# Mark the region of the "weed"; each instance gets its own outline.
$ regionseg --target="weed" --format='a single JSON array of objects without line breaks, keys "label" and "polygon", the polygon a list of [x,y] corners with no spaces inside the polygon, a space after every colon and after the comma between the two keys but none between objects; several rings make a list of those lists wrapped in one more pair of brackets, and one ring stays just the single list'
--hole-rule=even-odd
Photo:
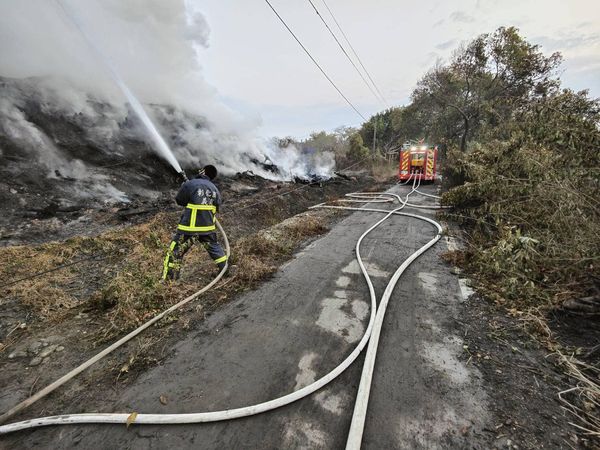
[{"label": "weed", "polygon": [[[33,313],[37,320],[60,322],[72,309],[82,305],[96,309],[110,325],[104,329],[104,340],[138,326],[156,314],[203,287],[215,274],[214,264],[201,248],[188,252],[180,281],[164,284],[160,282],[164,255],[176,221],[176,216],[160,213],[147,223],[105,233],[95,237],[77,237],[61,243],[1,248],[0,258],[10,262],[0,268],[0,276],[8,281],[16,272],[19,277],[40,272],[79,259],[84,255],[94,254],[105,258],[110,264],[108,268],[97,265],[76,265],[39,277],[35,277],[6,288],[6,298],[16,299]],[[327,230],[322,219],[309,214],[301,214],[268,229],[233,241],[231,263],[238,266],[237,274],[224,290],[234,292],[250,288],[273,273],[281,262],[289,257],[302,240],[322,233]],[[85,295],[72,288],[79,284],[85,287]],[[90,276],[93,272],[97,278],[94,283]]]}]

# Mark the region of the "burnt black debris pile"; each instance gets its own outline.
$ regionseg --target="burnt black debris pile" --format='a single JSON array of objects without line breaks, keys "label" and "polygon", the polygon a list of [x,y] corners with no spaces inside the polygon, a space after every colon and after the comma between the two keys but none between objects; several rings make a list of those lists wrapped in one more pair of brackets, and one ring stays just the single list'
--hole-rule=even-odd
[{"label": "burnt black debris pile", "polygon": [[[14,78],[0,77],[0,245],[6,245],[13,235],[25,232],[29,220],[54,221],[57,230],[66,223],[78,232],[92,230],[97,223],[96,219],[90,219],[90,211],[116,211],[119,218],[127,220],[172,203],[172,191],[179,186],[181,179],[168,164],[155,153],[138,118],[125,103],[96,96],[58,78]],[[291,145],[273,145],[216,132],[205,118],[169,105],[146,104],[147,111],[185,170],[191,175],[207,162],[219,166],[223,182],[227,179],[253,182],[240,182],[234,186],[240,193],[249,194],[264,180],[310,183],[329,179],[334,167],[333,155],[323,155]],[[88,219],[95,223],[88,226]]]},{"label": "burnt black debris pile", "polygon": [[15,193],[23,201],[30,203],[30,196],[39,197],[38,204],[34,208],[42,208],[53,202],[63,208],[84,202],[88,204],[127,203],[139,197],[151,197],[156,195],[156,190],[172,185],[175,177],[168,165],[156,156],[145,140],[136,117],[126,109],[121,109],[86,95],[66,99],[44,84],[46,80],[36,79],[12,79],[0,77],[0,192],[5,198],[0,199],[13,203]]}]

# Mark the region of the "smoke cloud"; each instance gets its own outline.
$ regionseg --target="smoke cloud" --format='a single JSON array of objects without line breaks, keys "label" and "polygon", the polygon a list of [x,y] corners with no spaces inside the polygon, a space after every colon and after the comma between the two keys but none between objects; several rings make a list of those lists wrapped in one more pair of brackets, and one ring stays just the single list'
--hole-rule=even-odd
[{"label": "smoke cloud", "polygon": [[[255,136],[256,120],[243,117],[220,102],[216,90],[203,79],[199,49],[209,45],[210,29],[203,14],[185,0],[63,0],[64,4],[129,87],[145,106],[182,165],[190,167],[211,162],[219,164],[226,175],[251,168],[256,174],[271,178],[305,176],[309,173],[325,176],[333,169],[333,157],[326,155],[308,155],[294,148],[281,149]],[[4,88],[0,102],[0,132],[29,153],[38,152],[51,177],[59,167],[64,176],[79,178],[89,175],[82,163],[65,158],[52,140],[23,114],[24,102],[35,101],[47,112],[63,115],[79,122],[90,140],[97,142],[100,148],[126,155],[119,136],[123,134],[131,113],[122,93],[113,81],[107,67],[99,60],[57,2],[46,0],[19,0],[19,2],[0,2],[0,76],[20,79],[37,77],[20,84],[20,89]],[[269,161],[281,167],[280,175],[269,172],[251,161]],[[139,123],[134,129],[141,134]]]}]

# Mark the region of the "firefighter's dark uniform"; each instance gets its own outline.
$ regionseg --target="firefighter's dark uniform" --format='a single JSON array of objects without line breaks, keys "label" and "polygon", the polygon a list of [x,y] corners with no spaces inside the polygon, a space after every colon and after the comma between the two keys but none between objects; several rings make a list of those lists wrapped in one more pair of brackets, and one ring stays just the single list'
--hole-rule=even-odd
[{"label": "firefighter's dark uniform", "polygon": [[186,207],[180,219],[177,231],[173,237],[164,261],[163,279],[178,279],[183,257],[195,243],[201,243],[221,270],[226,265],[227,257],[216,237],[216,214],[222,202],[220,192],[207,176],[199,175],[197,178],[184,182],[175,198],[178,205]]}]

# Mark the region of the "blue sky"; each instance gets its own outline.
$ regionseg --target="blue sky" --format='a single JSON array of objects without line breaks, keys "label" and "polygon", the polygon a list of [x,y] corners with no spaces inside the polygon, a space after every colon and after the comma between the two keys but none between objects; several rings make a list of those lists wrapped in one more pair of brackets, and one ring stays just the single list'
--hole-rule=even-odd
[{"label": "blue sky", "polygon": [[[419,77],[439,59],[446,60],[457,46],[481,33],[490,32],[500,26],[517,26],[529,41],[541,45],[545,52],[561,51],[565,59],[561,76],[564,86],[579,90],[589,88],[593,96],[600,97],[600,2],[588,0],[460,0],[415,2],[392,0],[327,0],[329,5],[390,105],[405,104]],[[188,7],[202,12],[210,28],[208,47],[199,50],[198,54],[204,77],[229,107],[260,123],[259,134],[303,137],[317,129],[331,130],[341,125],[360,125],[361,119],[340,97],[318,71],[262,0],[243,1],[187,0]],[[308,1],[271,0],[275,7],[342,90],[366,117],[384,108],[364,85],[318,18]],[[326,19],[330,19],[321,0],[313,0]]]}]

